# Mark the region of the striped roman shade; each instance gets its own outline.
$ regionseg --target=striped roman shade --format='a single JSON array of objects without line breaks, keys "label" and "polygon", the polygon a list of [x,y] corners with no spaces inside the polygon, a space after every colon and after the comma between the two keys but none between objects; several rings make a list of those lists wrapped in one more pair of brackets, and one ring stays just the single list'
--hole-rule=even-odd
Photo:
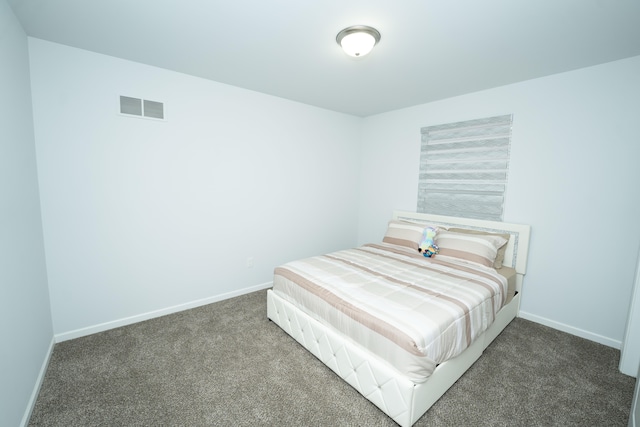
[{"label": "striped roman shade", "polygon": [[417,212],[452,216],[501,221],[503,217],[504,198],[506,189],[510,149],[512,114],[427,127],[421,128],[422,138]]}]

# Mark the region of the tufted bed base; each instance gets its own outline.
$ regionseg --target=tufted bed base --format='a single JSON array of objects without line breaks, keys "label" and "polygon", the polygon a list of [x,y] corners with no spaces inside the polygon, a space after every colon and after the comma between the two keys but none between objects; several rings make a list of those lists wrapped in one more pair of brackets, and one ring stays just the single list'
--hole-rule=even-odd
[{"label": "tufted bed base", "polygon": [[411,426],[461,377],[482,354],[484,350],[517,315],[520,294],[516,295],[510,303],[501,310],[492,326],[481,336],[462,354],[438,366],[426,382],[418,384],[400,375],[387,364],[318,322],[270,290],[267,294],[267,316],[327,366],[401,426]]}]

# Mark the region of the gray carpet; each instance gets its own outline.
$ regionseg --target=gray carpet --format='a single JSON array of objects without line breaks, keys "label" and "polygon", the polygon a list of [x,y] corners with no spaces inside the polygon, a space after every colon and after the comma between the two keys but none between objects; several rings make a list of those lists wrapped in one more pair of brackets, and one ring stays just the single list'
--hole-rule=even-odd
[{"label": "gray carpet", "polygon": [[[59,344],[56,344],[29,426],[256,426],[394,426],[394,422],[322,364],[266,317],[266,290]],[[626,426],[629,413],[635,380],[618,372],[619,351],[521,319],[515,319],[486,351],[479,361],[417,422],[417,426]]]}]

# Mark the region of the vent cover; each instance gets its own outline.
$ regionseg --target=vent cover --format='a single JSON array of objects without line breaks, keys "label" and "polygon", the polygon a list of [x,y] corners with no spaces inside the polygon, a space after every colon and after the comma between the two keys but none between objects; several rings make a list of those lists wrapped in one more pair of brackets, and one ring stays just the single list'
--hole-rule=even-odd
[{"label": "vent cover", "polygon": [[142,116],[142,104],[141,99],[133,98],[124,96],[120,96],[120,112],[123,114],[128,114],[133,115]]},{"label": "vent cover", "polygon": [[143,104],[144,106],[144,116],[153,118],[162,119],[164,118],[163,103],[159,102],[144,100]]},{"label": "vent cover", "polygon": [[120,96],[120,113],[122,114],[164,120],[164,103],[125,96]]}]

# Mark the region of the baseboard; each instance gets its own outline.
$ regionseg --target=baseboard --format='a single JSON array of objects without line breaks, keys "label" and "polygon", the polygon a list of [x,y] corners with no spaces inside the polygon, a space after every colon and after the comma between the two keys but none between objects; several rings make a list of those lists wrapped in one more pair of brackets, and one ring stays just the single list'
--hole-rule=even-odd
[{"label": "baseboard", "polygon": [[44,360],[42,364],[31,395],[29,400],[22,420],[20,425],[23,427],[26,427],[28,424],[39,394],[40,389],[43,383],[54,347],[55,343],[55,337],[52,337],[49,347]]},{"label": "baseboard", "polygon": [[61,342],[124,326],[162,316],[194,308],[228,299],[238,296],[254,292],[272,287],[273,283],[269,282],[258,285],[202,299],[157,310],[121,319],[58,334],[55,335],[55,342]]},{"label": "baseboard", "polygon": [[567,333],[614,348],[618,349],[618,350],[622,348],[622,342],[620,341],[596,334],[558,322],[526,312],[520,311],[518,317],[538,323],[552,328]]}]

